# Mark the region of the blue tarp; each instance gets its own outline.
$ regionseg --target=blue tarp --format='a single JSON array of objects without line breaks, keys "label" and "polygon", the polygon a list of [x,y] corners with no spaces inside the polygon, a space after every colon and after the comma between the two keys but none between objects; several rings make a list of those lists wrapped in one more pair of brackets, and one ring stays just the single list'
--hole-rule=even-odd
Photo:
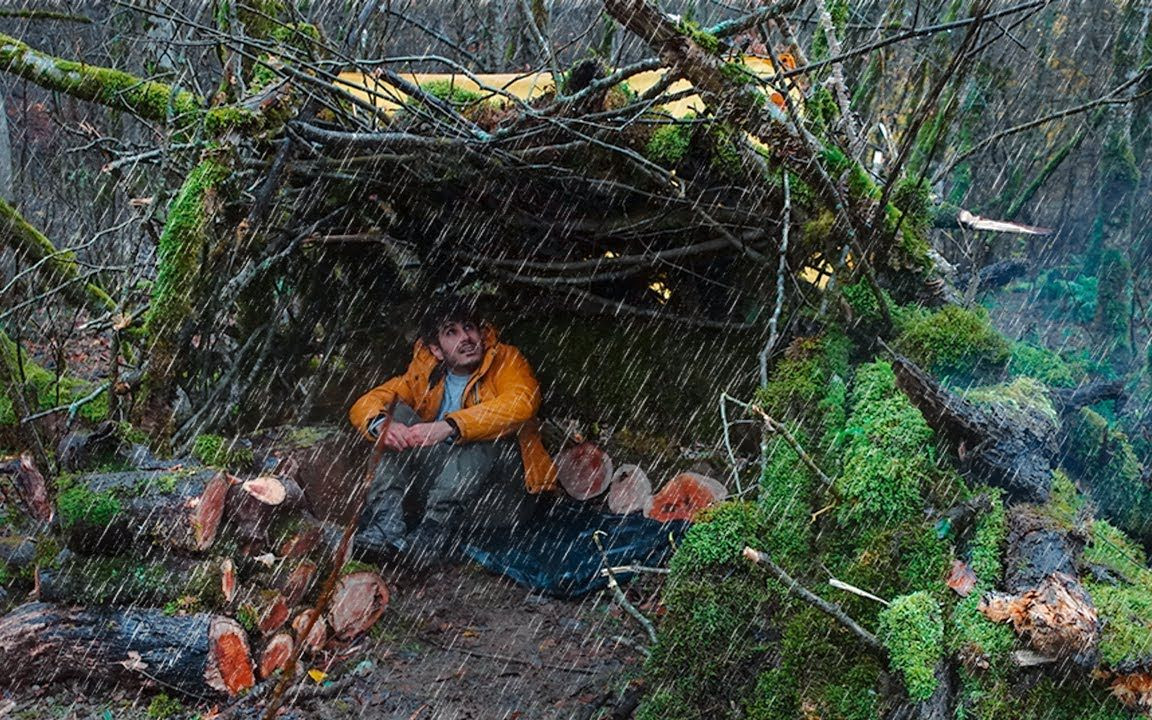
[{"label": "blue tarp", "polygon": [[[607,580],[600,572],[606,562],[609,567],[628,565],[656,566],[665,563],[690,523],[683,521],[664,523],[649,519],[638,513],[626,515],[604,513],[574,502],[558,502],[539,514],[528,526],[505,532],[491,533],[466,543],[462,548],[465,555],[489,570],[503,574],[519,584],[558,598],[573,598],[607,586]],[[592,537],[597,531],[601,532],[603,554]],[[623,580],[629,573],[619,573],[617,577]]]}]

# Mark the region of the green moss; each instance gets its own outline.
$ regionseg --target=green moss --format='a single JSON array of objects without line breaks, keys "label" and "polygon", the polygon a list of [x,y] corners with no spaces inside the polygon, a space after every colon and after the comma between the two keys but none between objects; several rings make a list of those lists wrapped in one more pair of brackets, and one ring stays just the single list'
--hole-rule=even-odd
[{"label": "green moss", "polygon": [[948,306],[934,312],[912,308],[900,316],[901,333],[895,343],[896,348],[930,373],[955,377],[965,377],[997,370],[1005,364],[1010,355],[1010,346],[1000,333],[990,325],[986,311],[981,308],[970,309]]},{"label": "green moss", "polygon": [[637,717],[693,718],[712,706],[718,696],[740,698],[751,678],[741,676],[741,666],[768,651],[764,639],[758,640],[757,628],[770,595],[761,573],[740,557],[744,545],[764,547],[769,518],[753,503],[735,502],[722,504],[705,513],[687,532],[670,565],[671,572],[663,597],[665,612],[659,631],[658,641],[644,669],[652,689]]},{"label": "green moss", "polygon": [[194,114],[202,108],[203,101],[193,94],[162,83],[142,79],[121,71],[53,57],[36,51],[17,39],[0,34],[0,64],[11,72],[50,88],[84,99],[131,112],[147,119],[164,122],[171,116],[177,119]]},{"label": "green moss", "polygon": [[[189,173],[170,207],[157,251],[158,269],[145,330],[156,342],[153,349],[152,368],[168,368],[175,359],[174,337],[192,311],[193,292],[201,260],[208,242],[209,206],[230,172],[229,166],[217,159],[206,158]],[[157,375],[164,375],[167,370],[158,370]]]},{"label": "green moss", "polygon": [[889,364],[880,362],[859,366],[851,397],[851,410],[844,433],[846,438],[843,469],[835,484],[842,501],[838,514],[841,524],[874,528],[898,524],[907,518],[919,515],[922,507],[921,488],[930,482],[934,474],[933,434],[920,414],[896,386],[894,372]]},{"label": "green moss", "polygon": [[709,54],[716,55],[720,54],[721,48],[720,41],[718,37],[701,29],[698,23],[690,21],[681,21],[679,24],[679,30],[684,34],[691,38],[699,47]]},{"label": "green moss", "polygon": [[910,698],[916,701],[924,701],[931,697],[938,683],[934,669],[944,656],[944,627],[942,610],[938,601],[929,592],[918,592],[896,598],[880,614],[879,636],[889,652],[891,669],[902,676]]},{"label": "green moss", "polygon": [[474,91],[465,89],[448,80],[435,80],[424,83],[420,86],[423,91],[439,99],[457,106],[469,106],[483,101],[486,96]]},{"label": "green moss", "polygon": [[694,132],[694,126],[689,123],[674,123],[657,127],[652,133],[645,147],[645,156],[657,163],[671,167],[679,163],[686,155],[690,146]]},{"label": "green moss", "polygon": [[1135,578],[1144,578],[1147,570],[1147,557],[1143,547],[1133,542],[1120,530],[1104,520],[1095,520],[1092,524],[1091,541],[1084,550],[1083,557],[1084,562],[1091,565],[1098,565],[1107,569],[1119,577],[1131,580]]},{"label": "green moss", "polygon": [[[94,388],[91,383],[66,376],[61,377],[34,362],[0,328],[0,425],[10,425],[17,421],[17,407],[9,393],[18,392],[29,401],[29,407],[32,412],[63,406],[90,395]],[[96,422],[104,419],[108,411],[107,393],[103,394],[79,407],[77,414],[81,418]]]},{"label": "green moss", "polygon": [[146,714],[150,720],[170,720],[174,718],[178,718],[185,710],[183,705],[179,699],[171,697],[164,693],[161,693],[153,698],[147,707]]},{"label": "green moss", "polygon": [[1102,514],[1118,528],[1144,541],[1152,540],[1152,490],[1142,480],[1143,468],[1125,434],[1092,409],[1084,408],[1066,421],[1066,455],[1064,464],[1086,489]]},{"label": "green moss", "polygon": [[1017,342],[1012,345],[1008,368],[1013,375],[1031,377],[1051,387],[1074,387],[1077,383],[1078,378],[1072,367],[1058,354],[1048,349],[1024,342]]},{"label": "green moss", "polygon": [[1129,318],[1132,301],[1132,267],[1125,250],[1118,248],[1108,247],[1102,251],[1100,259],[1095,324],[1102,337],[1122,347],[1127,347],[1129,338]]},{"label": "green moss", "polygon": [[[990,496],[992,507],[990,511],[981,515],[976,522],[967,550],[967,561],[978,582],[968,597],[960,599],[953,608],[948,625],[948,647],[970,671],[987,672],[1002,674],[1009,668],[1009,654],[1015,645],[1015,634],[1007,624],[993,623],[979,609],[980,599],[998,583],[1003,571],[1002,559],[1006,540],[1007,522],[1001,492],[990,488],[983,488],[979,491]],[[976,678],[972,678],[973,687],[977,684]]]},{"label": "green moss", "polygon": [[212,108],[204,116],[204,129],[210,136],[217,137],[230,132],[253,133],[263,128],[264,116],[254,111],[243,108],[231,106]]},{"label": "green moss", "polygon": [[963,392],[963,396],[969,400],[981,405],[996,407],[1003,412],[1016,417],[1027,418],[1046,423],[1054,429],[1059,426],[1059,416],[1051,403],[1048,393],[1048,388],[1041,382],[1030,377],[1020,377],[1010,382],[992,386],[973,388]]},{"label": "green moss", "polygon": [[94,492],[82,484],[77,484],[60,493],[57,499],[57,509],[60,519],[61,527],[66,530],[78,524],[97,526],[106,526],[122,509],[121,502],[113,491]]},{"label": "green moss", "polygon": [[925,268],[930,267],[928,252],[930,248],[929,235],[932,225],[932,215],[934,211],[934,204],[927,181],[911,178],[902,178],[896,183],[891,194],[891,206],[899,212],[890,214],[891,231],[899,236],[900,249],[905,258],[915,260],[918,265]]},{"label": "green moss", "polygon": [[1152,661],[1152,588],[1147,585],[1135,586],[1122,586],[1097,583],[1086,583],[1087,587],[1099,614],[1104,620],[1099,649],[1101,661],[1113,668],[1126,661]]},{"label": "green moss", "polygon": [[254,459],[251,449],[240,445],[234,441],[230,443],[223,437],[210,434],[201,434],[194,439],[192,450],[192,456],[205,465],[230,468],[237,468],[251,465]]},{"label": "green moss", "polygon": [[259,614],[255,607],[250,604],[242,604],[236,611],[234,618],[249,634],[257,631]]}]

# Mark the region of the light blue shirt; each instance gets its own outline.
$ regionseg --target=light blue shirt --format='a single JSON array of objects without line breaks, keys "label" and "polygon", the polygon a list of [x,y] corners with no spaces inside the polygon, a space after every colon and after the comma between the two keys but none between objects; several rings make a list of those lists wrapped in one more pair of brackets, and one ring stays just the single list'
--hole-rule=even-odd
[{"label": "light blue shirt", "polygon": [[445,387],[442,401],[436,420],[443,420],[446,415],[462,408],[462,397],[471,375],[458,375],[450,372],[445,375]]}]

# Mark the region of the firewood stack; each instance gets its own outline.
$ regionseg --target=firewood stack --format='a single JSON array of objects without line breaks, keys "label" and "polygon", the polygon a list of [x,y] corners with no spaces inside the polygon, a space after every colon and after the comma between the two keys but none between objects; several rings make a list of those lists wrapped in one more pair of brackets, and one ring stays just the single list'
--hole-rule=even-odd
[{"label": "firewood stack", "polygon": [[[316,520],[289,465],[285,471],[244,478],[206,467],[84,474],[61,478],[53,489],[27,456],[0,463],[5,513],[10,518],[0,542],[7,606],[17,605],[0,619],[0,662],[10,669],[0,682],[7,687],[75,678],[96,685],[162,686],[202,698],[238,695],[282,669],[299,646],[301,658],[348,647],[378,621],[389,603],[389,590],[373,568],[348,566],[348,557],[336,557],[342,528]],[[335,583],[331,598],[313,622],[322,588],[330,577]]]}]

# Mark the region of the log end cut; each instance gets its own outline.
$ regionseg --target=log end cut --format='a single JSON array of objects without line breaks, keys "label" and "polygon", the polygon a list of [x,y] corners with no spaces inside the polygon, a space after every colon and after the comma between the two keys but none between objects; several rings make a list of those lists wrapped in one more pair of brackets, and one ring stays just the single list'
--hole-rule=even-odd
[{"label": "log end cut", "polygon": [[267,679],[275,672],[284,668],[292,654],[295,644],[291,634],[287,632],[280,632],[273,636],[266,645],[262,654],[259,669],[261,679]]},{"label": "log end cut", "polygon": [[344,576],[337,586],[328,615],[328,622],[336,639],[345,640],[353,638],[369,630],[382,615],[389,602],[389,592],[382,578],[374,572],[355,572]]},{"label": "log end cut", "polygon": [[599,496],[608,489],[613,473],[613,467],[611,459],[607,454],[593,443],[586,442],[564,450],[556,460],[558,482],[572,498],[583,501]]},{"label": "log end cut", "polygon": [[716,480],[693,472],[685,472],[677,475],[662,488],[654,497],[648,517],[661,522],[667,522],[675,520],[691,520],[702,510],[724,500],[727,496],[727,489]]},{"label": "log end cut", "polygon": [[234,696],[253,687],[255,683],[255,676],[247,636],[243,628],[236,621],[223,617],[213,617],[209,629],[209,651],[204,674],[206,684],[212,688],[229,695]]}]

